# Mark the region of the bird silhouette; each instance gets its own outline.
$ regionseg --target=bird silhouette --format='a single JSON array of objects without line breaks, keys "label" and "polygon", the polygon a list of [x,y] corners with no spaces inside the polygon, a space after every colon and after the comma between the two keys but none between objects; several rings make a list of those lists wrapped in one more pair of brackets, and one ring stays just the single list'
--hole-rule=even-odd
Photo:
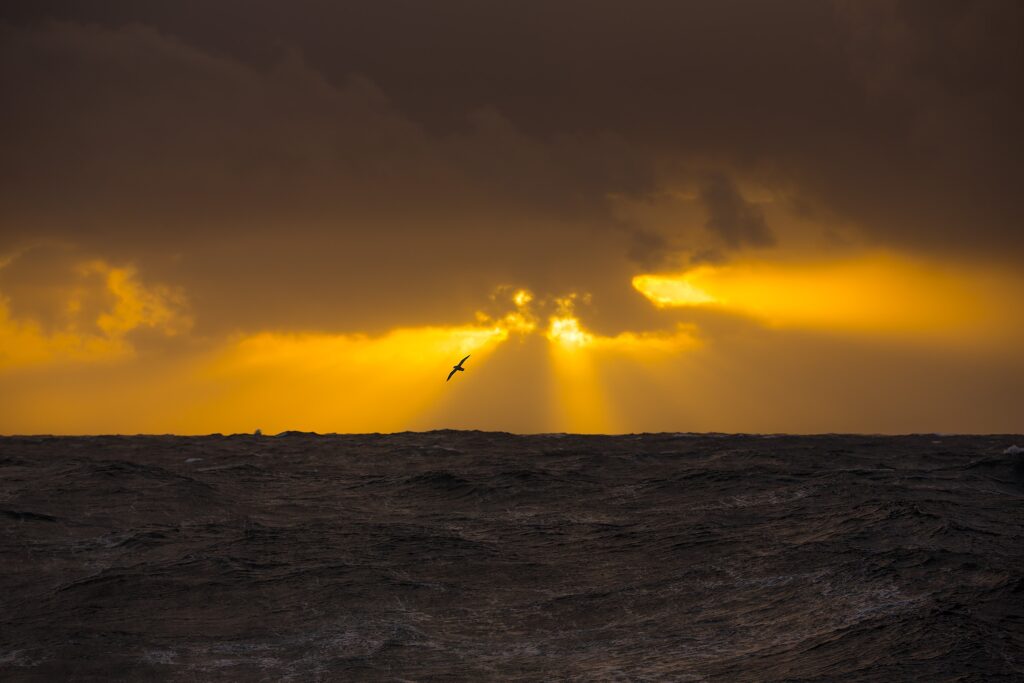
[{"label": "bird silhouette", "polygon": [[464,372],[465,369],[462,366],[465,361],[471,356],[467,355],[457,365],[453,366],[453,368],[450,372],[446,380],[446,382],[457,372]]}]

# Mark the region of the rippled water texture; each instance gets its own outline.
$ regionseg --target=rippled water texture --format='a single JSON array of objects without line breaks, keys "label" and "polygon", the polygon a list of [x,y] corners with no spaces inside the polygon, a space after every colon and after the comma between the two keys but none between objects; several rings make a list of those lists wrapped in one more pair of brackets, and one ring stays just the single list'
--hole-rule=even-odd
[{"label": "rippled water texture", "polygon": [[0,680],[245,680],[486,679],[1024,681],[1024,472],[1004,450],[1022,437],[911,437],[655,435],[608,437],[437,432],[366,436],[0,438]]}]

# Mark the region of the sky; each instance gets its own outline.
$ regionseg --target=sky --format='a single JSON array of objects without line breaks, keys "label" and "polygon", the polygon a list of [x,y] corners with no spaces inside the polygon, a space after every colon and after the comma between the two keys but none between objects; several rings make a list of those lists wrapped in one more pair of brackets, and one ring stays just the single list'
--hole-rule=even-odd
[{"label": "sky", "polygon": [[[537,432],[1023,432],[1024,428],[1024,229],[1021,112],[1024,72],[1024,4],[1005,1],[897,0],[524,1],[456,0],[130,2],[36,2],[0,8],[0,433],[384,432],[449,428]],[[467,353],[466,371],[444,382],[450,368]]]}]

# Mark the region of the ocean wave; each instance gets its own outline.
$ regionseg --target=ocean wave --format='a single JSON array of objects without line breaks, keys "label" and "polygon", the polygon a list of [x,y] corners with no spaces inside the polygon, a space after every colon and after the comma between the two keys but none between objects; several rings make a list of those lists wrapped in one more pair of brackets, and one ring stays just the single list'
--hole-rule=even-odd
[{"label": "ocean wave", "polygon": [[341,680],[503,679],[736,681],[845,680],[1024,680],[1024,484],[1007,436],[727,435],[723,434],[529,435],[447,431],[391,434],[170,437],[0,438],[1,594],[6,596],[0,632],[0,678],[7,680]]}]

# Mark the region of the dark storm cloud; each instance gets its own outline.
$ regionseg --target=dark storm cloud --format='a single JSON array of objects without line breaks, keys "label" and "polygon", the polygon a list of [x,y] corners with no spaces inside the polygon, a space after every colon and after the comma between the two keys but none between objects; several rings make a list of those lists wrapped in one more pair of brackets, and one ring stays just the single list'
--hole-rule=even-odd
[{"label": "dark storm cloud", "polygon": [[[584,210],[604,192],[645,182],[644,169],[630,160],[630,150],[612,134],[599,139],[563,136],[545,143],[525,135],[496,109],[483,107],[463,112],[464,128],[447,136],[429,135],[416,121],[398,111],[374,82],[353,75],[334,85],[294,54],[264,70],[208,53],[143,26],[108,29],[70,24],[4,31],[4,86],[13,104],[4,110],[6,205],[29,212],[63,211],[109,224],[111,216],[140,219],[152,216],[213,219],[267,217],[331,217],[348,215],[457,210],[496,201],[505,209],[523,206],[561,218]],[[129,234],[138,229],[127,225],[120,230]]]},{"label": "dark storm cloud", "polygon": [[735,248],[745,245],[761,247],[774,245],[775,240],[759,207],[745,200],[731,179],[721,174],[713,174],[701,184],[699,198],[709,214],[705,227],[720,238],[728,247]]},{"label": "dark storm cloud", "polygon": [[626,229],[629,237],[629,244],[627,254],[630,259],[646,270],[657,270],[663,268],[668,262],[669,255],[675,251],[665,234],[656,231],[639,228]]},{"label": "dark storm cloud", "polygon": [[0,48],[5,106],[0,112],[0,250],[45,238],[64,239],[105,258],[135,261],[157,281],[174,281],[190,292],[199,325],[353,327],[464,317],[496,282],[550,290],[585,289],[617,316],[636,303],[627,283],[638,267],[664,267],[675,253],[710,252],[670,225],[625,224],[609,211],[609,197],[643,198],[673,187],[696,193],[710,228],[730,250],[786,242],[783,227],[768,223],[734,185],[747,180],[774,192],[823,225],[852,224],[872,242],[914,249],[969,250],[987,256],[1018,258],[1021,247],[1019,110],[1024,6],[1014,2],[703,2],[467,2],[280,3],[220,1],[198,7],[169,2],[36,3],[8,9]]},{"label": "dark storm cloud", "polygon": [[806,192],[835,211],[854,217],[880,239],[921,246],[941,245],[993,254],[1008,248],[1018,253],[1024,243],[1019,229],[1024,215],[1015,195],[1023,179],[1018,161],[1023,150],[1018,114],[1024,101],[1020,84],[1024,59],[1024,5],[1016,2],[914,2],[840,2],[837,7],[849,67],[866,103],[889,122],[867,130],[872,136],[860,139],[861,149],[843,149],[839,158],[847,164],[822,163],[817,172],[807,163],[800,176]]},{"label": "dark storm cloud", "polygon": [[197,291],[198,318],[207,325],[379,325],[465,319],[496,282],[521,282],[554,290],[582,281],[593,262],[585,240],[600,228],[606,192],[651,185],[651,174],[617,135],[563,135],[543,141],[526,135],[494,108],[465,111],[465,128],[444,134],[431,133],[397,109],[374,83],[356,75],[337,86],[294,55],[265,70],[205,52],[147,27],[106,28],[72,24],[6,28],[3,85],[15,104],[2,113],[5,154],[3,162],[4,247],[14,248],[42,237],[64,239],[107,259],[142,260],[147,270]]}]

